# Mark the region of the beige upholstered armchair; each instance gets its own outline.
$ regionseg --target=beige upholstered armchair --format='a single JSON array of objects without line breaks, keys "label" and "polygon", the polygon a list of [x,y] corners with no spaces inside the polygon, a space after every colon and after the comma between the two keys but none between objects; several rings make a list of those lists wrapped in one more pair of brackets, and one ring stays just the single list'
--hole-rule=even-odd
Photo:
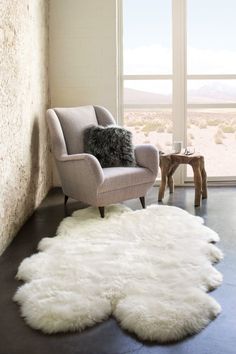
[{"label": "beige upholstered armchair", "polygon": [[148,189],[153,185],[157,175],[158,169],[158,153],[156,148],[151,145],[139,145],[135,147],[135,156],[138,167],[116,167],[102,168],[99,162],[95,156],[84,153],[83,140],[83,135],[84,131],[88,126],[95,125],[108,126],[106,125],[115,124],[115,120],[108,110],[99,106],[81,106],[83,107],[63,108],[56,108],[47,110],[47,118],[52,144],[53,152],[65,197],[65,205],[69,197],[84,202],[90,205],[99,207],[101,217],[104,217],[104,207],[109,204],[139,197],[143,207],[145,207],[145,195]]}]

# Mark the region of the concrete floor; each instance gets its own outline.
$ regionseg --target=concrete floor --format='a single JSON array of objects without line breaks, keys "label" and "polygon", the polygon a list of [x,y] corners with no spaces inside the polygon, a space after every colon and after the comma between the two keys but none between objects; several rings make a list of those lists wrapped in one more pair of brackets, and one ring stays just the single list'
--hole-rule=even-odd
[{"label": "concrete floor", "polygon": [[[162,345],[140,342],[137,338],[122,330],[113,318],[81,333],[72,333],[53,335],[46,335],[29,327],[20,316],[18,306],[11,300],[20,283],[14,279],[19,264],[25,258],[36,252],[37,245],[41,238],[54,236],[58,225],[65,215],[62,203],[63,199],[60,189],[53,189],[40,207],[24,225],[10,246],[0,258],[0,354],[126,354],[130,353],[143,354],[150,354],[154,353],[163,354],[236,354],[236,187],[215,187],[209,188],[209,199],[205,200],[200,208],[193,208],[194,190],[190,187],[185,188],[176,188],[174,195],[169,196],[167,192],[163,203],[180,207],[192,213],[203,217],[206,224],[220,234],[221,240],[219,246],[225,254],[225,258],[217,267],[224,275],[223,285],[216,290],[212,294],[222,306],[223,310],[221,315],[202,331],[196,335],[174,344]],[[153,188],[147,198],[147,204],[157,203],[157,188]],[[82,206],[74,201],[69,201],[67,210],[69,214]],[[134,209],[141,208],[139,200],[134,200],[124,203]]]}]

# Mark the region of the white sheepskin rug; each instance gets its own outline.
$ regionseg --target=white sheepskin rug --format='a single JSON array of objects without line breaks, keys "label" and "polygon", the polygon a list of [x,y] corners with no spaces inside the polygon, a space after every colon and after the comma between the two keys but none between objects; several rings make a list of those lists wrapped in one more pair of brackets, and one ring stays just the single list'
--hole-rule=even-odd
[{"label": "white sheepskin rug", "polygon": [[211,265],[222,258],[222,253],[212,242],[218,241],[219,237],[214,231],[203,225],[203,220],[175,207],[151,205],[147,209],[134,211],[122,205],[114,205],[106,208],[106,219],[100,218],[97,208],[90,208],[77,211],[70,217],[65,218],[59,226],[56,237],[42,239],[38,247],[40,252],[22,261],[18,269],[17,278],[26,282],[17,291],[13,299],[21,305],[21,314],[30,326],[48,333],[71,331],[79,331],[103,321],[112,315],[116,318],[122,328],[134,333],[142,340],[157,341],[161,343],[179,340],[191,334],[197,333],[219,314],[221,310],[220,305],[206,293],[220,285],[223,276]]}]

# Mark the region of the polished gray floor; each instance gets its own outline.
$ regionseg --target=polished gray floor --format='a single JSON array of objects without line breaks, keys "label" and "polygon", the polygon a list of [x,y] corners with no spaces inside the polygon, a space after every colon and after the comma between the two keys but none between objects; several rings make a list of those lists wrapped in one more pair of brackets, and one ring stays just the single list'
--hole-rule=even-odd
[{"label": "polished gray floor", "polygon": [[[0,354],[118,354],[126,354],[130,353],[143,354],[150,354],[154,353],[163,354],[236,354],[236,187],[215,187],[209,188],[209,199],[205,200],[200,208],[193,208],[194,191],[190,186],[188,188],[176,188],[174,195],[169,196],[168,192],[162,203],[181,207],[192,213],[203,217],[206,224],[220,234],[221,240],[219,246],[225,254],[225,258],[217,267],[224,275],[223,285],[212,293],[223,308],[222,314],[205,329],[196,335],[174,344],[162,345],[141,342],[135,337],[126,332],[122,331],[114,319],[110,319],[82,333],[72,333],[53,335],[45,335],[28,327],[19,314],[19,307],[12,301],[12,297],[20,283],[14,279],[19,264],[23,259],[36,251],[37,245],[41,238],[54,236],[57,226],[64,217],[65,213],[62,203],[63,197],[59,189],[52,190],[40,207],[27,222],[20,231],[10,246],[0,258]],[[158,188],[153,188],[148,195],[147,204],[157,203],[157,196]],[[80,207],[79,203],[70,200],[67,210],[69,214]],[[133,200],[125,203],[133,209],[140,208],[139,200]]]}]

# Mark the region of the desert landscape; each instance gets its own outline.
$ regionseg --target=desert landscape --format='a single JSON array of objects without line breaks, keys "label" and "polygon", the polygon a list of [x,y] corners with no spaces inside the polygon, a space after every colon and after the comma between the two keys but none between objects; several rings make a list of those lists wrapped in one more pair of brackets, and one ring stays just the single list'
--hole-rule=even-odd
[{"label": "desert landscape", "polygon": [[[229,177],[236,176],[236,109],[196,109],[188,111],[187,126],[187,141],[184,147],[192,147],[197,152],[203,154],[205,158],[206,170],[209,177]],[[126,109],[124,113],[124,126],[132,132],[134,144],[151,143],[155,145],[160,150],[164,152],[170,152],[172,148],[173,133],[172,112],[170,109],[156,110],[143,110],[139,109],[133,110]],[[188,170],[188,177],[192,176],[191,166]]]}]

